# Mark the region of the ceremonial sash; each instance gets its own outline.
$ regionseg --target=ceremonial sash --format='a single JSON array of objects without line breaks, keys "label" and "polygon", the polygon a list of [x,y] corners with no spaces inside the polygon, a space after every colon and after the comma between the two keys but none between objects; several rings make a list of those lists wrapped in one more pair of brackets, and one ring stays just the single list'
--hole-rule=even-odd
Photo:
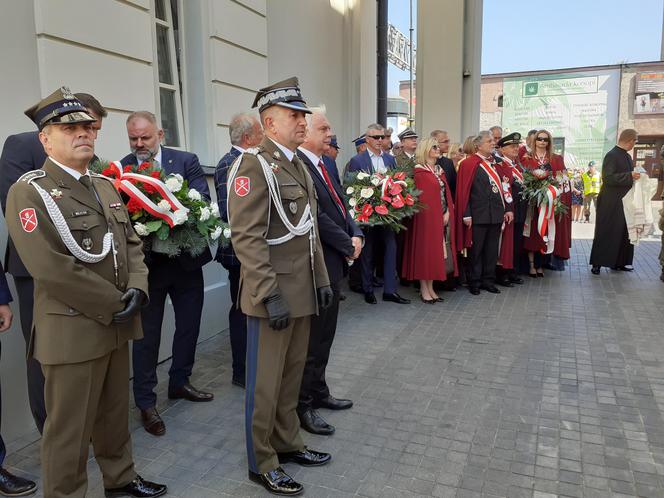
[{"label": "ceremonial sash", "polygon": [[479,166],[485,171],[494,187],[497,188],[500,195],[501,201],[505,208],[505,202],[502,185],[500,178],[497,173],[493,168],[486,164],[484,160],[481,160]]},{"label": "ceremonial sash", "polygon": [[519,183],[523,184],[524,180],[523,174],[517,166],[512,165],[512,170],[514,175]]},{"label": "ceremonial sash", "polygon": [[[182,223],[181,219],[177,220],[175,216],[175,211],[181,211],[186,214],[188,211],[166,186],[163,182],[150,176],[136,173],[124,173],[122,165],[119,161],[113,161],[108,166],[114,170],[116,177],[112,179],[116,189],[125,193],[141,205],[141,207],[154,216],[163,220],[172,228],[177,225]],[[155,203],[131,182],[137,182],[146,183],[152,186],[162,198],[169,202],[172,210],[162,208]]]},{"label": "ceremonial sash", "polygon": [[546,248],[541,252],[545,254],[553,253],[555,241],[555,229],[554,210],[554,202],[560,193],[553,185],[549,185],[547,189],[547,200],[546,204],[542,203],[538,208],[538,215],[537,226],[538,232],[546,244]]}]

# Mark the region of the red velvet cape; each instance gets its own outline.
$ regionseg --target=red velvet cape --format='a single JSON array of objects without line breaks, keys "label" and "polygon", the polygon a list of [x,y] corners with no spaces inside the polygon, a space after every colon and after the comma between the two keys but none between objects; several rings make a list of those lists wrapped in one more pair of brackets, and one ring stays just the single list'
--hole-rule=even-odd
[{"label": "red velvet cape", "polygon": [[463,222],[463,216],[469,202],[471,189],[475,174],[480,163],[481,159],[476,153],[467,157],[460,162],[457,174],[456,199],[455,206],[455,222],[454,226],[457,251],[460,252],[472,246],[472,227],[466,226]]},{"label": "red velvet cape", "polygon": [[[498,263],[500,265],[505,269],[514,269],[514,222],[510,223],[505,223],[501,239]],[[514,179],[512,168],[506,161],[496,164],[496,170],[501,179],[501,183],[504,183],[506,178],[510,186],[510,192],[513,196],[512,186]],[[514,198],[512,204],[512,210],[514,205]]]}]

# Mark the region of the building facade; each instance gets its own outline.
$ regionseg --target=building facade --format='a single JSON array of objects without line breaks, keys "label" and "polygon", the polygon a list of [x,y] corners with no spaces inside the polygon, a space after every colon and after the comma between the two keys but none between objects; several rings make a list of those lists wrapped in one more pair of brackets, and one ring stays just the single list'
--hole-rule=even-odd
[{"label": "building facade", "polygon": [[[4,69],[0,82],[1,142],[10,134],[35,129],[22,112],[61,85],[94,95],[109,110],[95,150],[102,159],[119,159],[129,152],[124,120],[135,109],[155,112],[165,130],[165,145],[197,153],[211,181],[214,166],[229,148],[228,125],[233,114],[249,110],[257,89],[290,76],[298,76],[306,100],[313,105],[324,103],[342,149],[339,161],[342,165],[354,150],[351,141],[376,115],[376,3],[372,0],[160,0],[6,0],[0,20],[0,63]],[[24,361],[25,349],[17,315],[14,325],[3,337],[0,377],[16,381],[3,383],[3,435],[11,446],[36,435],[28,409]],[[225,270],[215,261],[205,266],[205,303],[200,340],[227,329],[227,313],[230,303]],[[161,359],[169,357],[174,318],[169,306],[164,320]],[[5,247],[6,231],[3,220],[0,226],[0,247]],[[18,302],[12,308],[18,315]]]}]

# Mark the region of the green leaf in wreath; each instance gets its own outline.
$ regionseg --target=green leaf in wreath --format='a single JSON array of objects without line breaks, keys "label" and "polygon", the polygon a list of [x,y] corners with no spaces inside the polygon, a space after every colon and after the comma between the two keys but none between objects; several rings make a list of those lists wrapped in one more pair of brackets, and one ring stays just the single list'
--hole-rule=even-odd
[{"label": "green leaf in wreath", "polygon": [[145,223],[145,226],[150,233],[155,232],[157,232],[164,224],[163,220],[155,220]]},{"label": "green leaf in wreath", "polygon": [[159,240],[166,240],[169,236],[170,230],[169,226],[165,223],[164,222],[160,228],[156,231],[156,235]]}]

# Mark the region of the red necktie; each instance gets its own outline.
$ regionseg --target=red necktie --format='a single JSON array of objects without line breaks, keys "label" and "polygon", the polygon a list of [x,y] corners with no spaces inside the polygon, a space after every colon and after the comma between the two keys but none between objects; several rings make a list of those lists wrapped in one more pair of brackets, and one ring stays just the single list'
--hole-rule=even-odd
[{"label": "red necktie", "polygon": [[324,179],[327,184],[331,194],[333,198],[336,202],[341,210],[342,213],[345,217],[346,211],[342,201],[337,194],[333,184],[327,172],[323,162],[320,160],[318,165],[322,173]]}]

